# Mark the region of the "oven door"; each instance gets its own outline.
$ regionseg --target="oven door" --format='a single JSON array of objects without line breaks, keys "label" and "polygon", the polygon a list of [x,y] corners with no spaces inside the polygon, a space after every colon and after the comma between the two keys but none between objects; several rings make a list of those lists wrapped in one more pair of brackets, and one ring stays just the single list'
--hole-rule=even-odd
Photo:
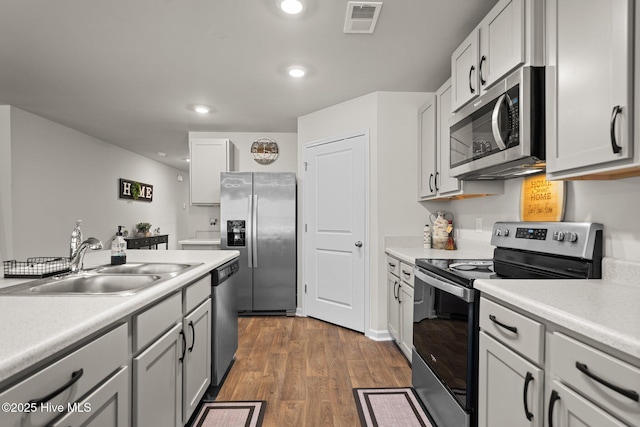
[{"label": "oven door", "polygon": [[434,419],[439,426],[472,425],[477,399],[478,327],[478,291],[461,286],[419,267],[414,268],[414,312],[413,335],[414,356],[412,368],[413,385]]}]

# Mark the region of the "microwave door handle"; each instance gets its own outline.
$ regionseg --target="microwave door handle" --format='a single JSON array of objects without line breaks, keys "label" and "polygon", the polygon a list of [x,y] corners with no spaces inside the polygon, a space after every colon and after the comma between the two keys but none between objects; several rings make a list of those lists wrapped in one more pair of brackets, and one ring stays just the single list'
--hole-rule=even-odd
[{"label": "microwave door handle", "polygon": [[[500,133],[499,122],[500,111],[503,105],[507,105],[508,108],[511,103],[507,96],[507,94],[503,94],[498,100],[495,105],[493,110],[492,117],[492,130],[495,141],[501,151],[506,149],[506,145],[502,138]],[[508,104],[504,101],[508,99]]]},{"label": "microwave door handle", "polygon": [[439,290],[463,300],[468,303],[475,301],[472,289],[450,283],[448,283],[431,276],[424,273],[416,267],[414,267],[414,279],[418,279],[423,282]]}]

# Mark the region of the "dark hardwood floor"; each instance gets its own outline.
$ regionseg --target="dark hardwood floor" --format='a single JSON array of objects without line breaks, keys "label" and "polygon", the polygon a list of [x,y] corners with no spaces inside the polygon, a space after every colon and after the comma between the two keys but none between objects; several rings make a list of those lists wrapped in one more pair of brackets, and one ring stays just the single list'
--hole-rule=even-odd
[{"label": "dark hardwood floor", "polygon": [[239,346],[235,362],[217,396],[216,401],[263,400],[268,401],[263,427],[306,426],[359,426],[359,421],[351,388],[359,387],[407,387],[411,385],[411,369],[408,362],[393,342],[376,342],[359,333],[311,318],[291,317],[240,317],[239,322]]}]

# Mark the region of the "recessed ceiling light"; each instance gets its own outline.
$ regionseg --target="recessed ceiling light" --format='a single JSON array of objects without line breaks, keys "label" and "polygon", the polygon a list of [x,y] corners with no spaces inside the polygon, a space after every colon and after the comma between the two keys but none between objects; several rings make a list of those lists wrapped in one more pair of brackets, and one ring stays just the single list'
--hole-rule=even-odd
[{"label": "recessed ceiling light", "polygon": [[306,75],[306,70],[301,67],[295,66],[296,67],[291,67],[288,71],[289,76],[296,78],[300,78]]},{"label": "recessed ceiling light", "polygon": [[166,155],[166,152],[158,152],[158,154],[157,152],[158,156],[162,157],[166,157],[167,153]]},{"label": "recessed ceiling light", "polygon": [[185,158],[183,159],[187,162],[190,162],[190,158]]},{"label": "recessed ceiling light", "polygon": [[285,13],[294,15],[299,13],[302,11],[303,7],[302,3],[298,0],[284,0],[280,2],[280,7]]},{"label": "recessed ceiling light", "polygon": [[206,106],[202,105],[196,105],[198,106],[194,106],[194,111],[200,114],[207,114],[210,112],[210,108]]}]

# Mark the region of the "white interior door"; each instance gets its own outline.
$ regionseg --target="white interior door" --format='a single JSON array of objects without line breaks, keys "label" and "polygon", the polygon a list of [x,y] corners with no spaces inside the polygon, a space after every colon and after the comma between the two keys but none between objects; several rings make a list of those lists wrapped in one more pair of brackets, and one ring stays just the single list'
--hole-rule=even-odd
[{"label": "white interior door", "polygon": [[368,248],[365,239],[366,221],[365,198],[366,193],[365,146],[368,137],[364,134],[352,137],[305,146],[306,169],[304,192],[305,205],[304,216],[306,233],[304,237],[306,300],[307,315],[364,333],[365,319],[365,261]]}]

